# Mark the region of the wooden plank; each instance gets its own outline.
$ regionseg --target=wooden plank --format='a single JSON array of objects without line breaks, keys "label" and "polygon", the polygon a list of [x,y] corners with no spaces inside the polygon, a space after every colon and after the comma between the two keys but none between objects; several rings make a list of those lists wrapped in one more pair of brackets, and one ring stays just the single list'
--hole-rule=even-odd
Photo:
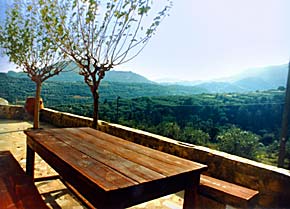
[{"label": "wooden plank", "polygon": [[[167,164],[172,167],[183,170],[183,172],[190,171],[196,169],[198,169],[205,170],[207,166],[194,162],[174,156],[169,154],[148,148],[119,138],[99,131],[89,128],[64,128],[59,130],[69,130],[74,132],[78,132],[80,130],[84,131],[91,135],[92,135],[94,141],[97,138],[104,139],[102,140],[112,144],[106,146],[111,147],[117,147],[122,146],[124,149],[133,151],[139,154],[154,160],[155,159],[156,161],[154,162],[158,163],[162,162]],[[38,132],[34,130],[34,133],[30,132],[26,133],[29,135],[30,134],[34,135]],[[159,166],[165,166],[165,164],[163,164]],[[86,138],[82,139],[86,141]],[[49,132],[50,129],[46,130]],[[46,133],[49,134],[51,133]]]},{"label": "wooden plank", "polygon": [[80,175],[77,170],[74,169],[64,161],[60,158],[54,154],[44,146],[33,140],[33,137],[29,136],[27,142],[30,147],[35,151],[54,169],[67,181],[71,184],[84,196],[89,200],[93,202],[94,198],[95,200],[95,204],[100,200],[101,200],[105,197],[102,194],[104,190],[98,187],[94,186],[94,183],[92,183],[88,180],[87,180],[85,176]]},{"label": "wooden plank", "polygon": [[[195,180],[206,167],[206,166],[186,160],[161,152],[147,148],[119,138],[89,129],[72,128],[72,129],[45,130],[35,131],[27,131],[28,139],[28,145],[32,148],[59,173],[68,182],[93,204],[98,208],[123,208],[166,195],[188,188],[188,184],[193,185],[194,189],[189,191],[195,191],[198,184]],[[122,185],[123,183],[117,182],[113,184],[109,179],[118,174],[128,182],[128,186],[116,187],[117,184]],[[112,170],[112,175],[103,171],[99,171],[97,166]],[[132,169],[124,175],[126,167]],[[148,173],[153,173],[155,177],[150,177]],[[94,179],[102,176],[104,182],[100,179]],[[111,185],[104,186],[108,181]],[[129,174],[134,171],[138,172],[135,174]],[[120,165],[113,165],[116,163],[121,162]],[[143,169],[138,171],[138,166]],[[109,163],[110,160],[115,163]],[[126,175],[130,176],[129,179]]]},{"label": "wooden plank", "polygon": [[[141,165],[135,163],[103,148],[98,146],[99,145],[95,139],[90,140],[88,138],[92,136],[88,136],[84,133],[80,133],[83,135],[74,134],[70,131],[66,129],[66,130],[53,129],[48,131],[51,133],[55,133],[56,138],[66,143],[91,157],[100,162],[106,165],[128,177],[140,183],[154,180],[166,177],[160,174]],[[115,148],[119,150],[119,147]],[[85,138],[87,140],[82,140]]]},{"label": "wooden plank", "polygon": [[[80,174],[80,172],[69,164],[71,161],[67,162],[60,157],[51,152],[51,148],[47,148],[45,144],[41,144],[33,140],[33,137],[28,137],[28,145],[32,148],[53,168],[59,173],[62,178],[69,183],[83,196],[94,205],[98,208],[103,208],[103,206],[108,205],[107,202],[113,199],[107,196],[111,194],[106,192],[101,186],[105,182],[110,180],[110,175],[109,172],[107,177],[103,179],[98,179],[101,181],[96,180],[98,177],[96,172],[93,182],[89,177]],[[65,152],[68,150],[61,150],[61,152]],[[110,189],[110,185],[106,186]],[[112,197],[116,197],[113,194]],[[87,169],[82,168],[85,170]]]},{"label": "wooden plank", "polygon": [[[86,134],[86,137],[82,136],[79,140],[81,141],[85,141],[90,144],[95,143],[104,150],[106,150],[122,156],[123,158],[127,157],[128,161],[133,159],[133,162],[137,163],[149,169],[159,173],[166,176],[179,174],[180,172],[184,172],[191,171],[192,167],[186,170],[179,166],[174,167],[163,162],[150,157],[146,155],[142,155],[133,151],[129,149],[125,149],[121,145],[121,143],[117,145],[106,142],[106,140],[99,140],[94,136]],[[73,131],[79,130],[74,128],[72,129],[54,129],[56,130],[51,129],[43,130],[40,133],[36,131],[32,133],[28,133],[32,136],[39,138],[55,137],[57,135],[62,135],[57,139],[61,141],[64,136],[65,138],[65,134],[61,134],[66,130]],[[149,149],[150,153],[151,152],[157,151],[141,146],[143,150],[144,149]],[[52,132],[54,131],[61,132],[57,134]],[[133,148],[135,144],[131,142]],[[121,142],[127,142],[121,139]],[[160,154],[163,155],[162,151]]]},{"label": "wooden plank", "polygon": [[251,189],[234,184],[224,181],[210,177],[205,175],[201,175],[200,182],[200,186],[199,190],[200,194],[207,196],[225,204],[227,204],[240,207],[247,207],[247,206],[253,198],[257,196],[259,192]]},{"label": "wooden plank", "polygon": [[[151,158],[147,156],[141,155],[140,154],[133,151],[122,146],[121,142],[117,147],[116,145],[106,141],[106,140],[96,138],[96,137],[83,132],[78,133],[78,130],[70,129],[69,132],[73,134],[69,136],[73,137],[73,135],[77,136],[78,140],[84,141],[84,144],[88,144],[93,145],[100,149],[100,150],[104,150],[108,152],[113,156],[120,156],[118,157],[126,160],[132,163],[136,166],[136,170],[140,167],[146,168],[147,171],[151,171],[155,173],[159,173],[159,178],[160,177],[164,177],[164,175],[176,174],[176,169],[169,165]],[[91,154],[95,151],[93,150],[92,150]],[[183,171],[180,167],[178,169]],[[144,150],[147,147],[143,147]],[[151,180],[153,179],[148,179]]]},{"label": "wooden plank", "polygon": [[[122,147],[122,149],[126,150],[124,157],[126,157],[131,160],[141,165],[145,166],[158,172],[168,176],[177,174],[183,172],[191,171],[195,169],[202,170],[206,168],[206,166],[187,160],[162,152],[127,141],[123,139],[106,134],[102,132],[91,129],[85,128],[79,128],[94,137],[102,140],[97,143],[103,143],[103,146],[115,147]],[[113,151],[120,155],[123,154],[119,152],[119,148]],[[107,144],[105,143],[110,143],[110,146]]]},{"label": "wooden plank", "polygon": [[14,209],[48,209],[48,208],[42,199],[31,177],[27,176],[20,166],[16,160],[9,151],[1,151],[0,154],[0,208],[3,209],[9,208]]},{"label": "wooden plank", "polygon": [[[101,189],[107,191],[129,186],[133,185],[138,183],[118,173],[114,170],[107,166],[95,160],[81,152],[75,149],[73,149],[67,144],[62,142],[52,135],[41,134],[37,134],[37,138],[33,138],[32,133],[31,140],[27,142],[30,146],[34,147],[33,149],[45,160],[50,160],[51,157],[58,158],[63,162],[59,168],[55,166],[53,162],[48,163],[61,174],[63,174],[63,170],[76,171],[76,175],[79,175],[88,180],[97,183]],[[41,131],[45,134],[47,132]]]},{"label": "wooden plank", "polygon": [[127,149],[134,151],[139,154],[144,155],[157,160],[176,167],[192,170],[193,169],[205,169],[207,166],[188,160],[163,152],[146,147],[126,140],[120,138],[97,130],[85,127],[84,128],[80,128],[78,129],[84,131],[87,133],[91,135],[109,142],[116,146],[121,146]]}]

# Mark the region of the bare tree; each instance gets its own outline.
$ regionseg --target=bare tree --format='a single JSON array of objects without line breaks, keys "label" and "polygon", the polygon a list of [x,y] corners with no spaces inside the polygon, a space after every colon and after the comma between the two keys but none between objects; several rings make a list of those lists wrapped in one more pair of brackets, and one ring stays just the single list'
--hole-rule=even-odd
[{"label": "bare tree", "polygon": [[290,100],[290,62],[289,60],[288,71],[288,75],[286,88],[285,101],[283,113],[282,117],[282,121],[281,134],[279,151],[278,162],[278,167],[283,167],[286,154],[286,144],[288,140],[288,130],[289,118]]},{"label": "bare tree", "polygon": [[[168,0],[161,0],[157,3],[164,1],[162,8],[157,11],[153,9],[152,0],[63,0],[45,0],[46,7],[42,8],[42,19],[46,24],[46,28],[54,41],[64,54],[74,60],[80,69],[79,74],[83,76],[86,84],[88,85],[93,96],[94,104],[93,127],[97,128],[99,101],[99,86],[107,71],[118,65],[128,62],[137,56],[146,45],[166,15],[167,15],[172,3]],[[155,14],[152,19],[152,13]]]},{"label": "bare tree", "polygon": [[0,42],[2,50],[2,53],[8,55],[10,61],[14,63],[27,74],[30,79],[36,84],[34,115],[34,127],[35,129],[39,128],[39,108],[41,88],[43,82],[49,78],[60,73],[64,68],[67,62],[60,62],[59,58],[63,58],[60,55],[61,50],[58,50],[57,46],[53,45],[50,38],[47,34],[46,29],[42,23],[41,16],[39,12],[41,8],[37,1],[35,0],[28,1],[16,0],[7,8],[5,21],[1,23],[0,32]]}]

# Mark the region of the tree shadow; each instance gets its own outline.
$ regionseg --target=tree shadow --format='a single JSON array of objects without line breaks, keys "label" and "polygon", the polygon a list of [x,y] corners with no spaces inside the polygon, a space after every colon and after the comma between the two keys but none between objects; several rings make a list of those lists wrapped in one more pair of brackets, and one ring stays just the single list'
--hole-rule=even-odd
[{"label": "tree shadow", "polygon": [[52,191],[40,194],[44,197],[44,199],[45,203],[50,205],[53,209],[61,209],[61,206],[58,204],[56,200],[62,196],[67,195],[65,194],[70,194],[68,190],[66,189],[61,189],[53,191]]}]

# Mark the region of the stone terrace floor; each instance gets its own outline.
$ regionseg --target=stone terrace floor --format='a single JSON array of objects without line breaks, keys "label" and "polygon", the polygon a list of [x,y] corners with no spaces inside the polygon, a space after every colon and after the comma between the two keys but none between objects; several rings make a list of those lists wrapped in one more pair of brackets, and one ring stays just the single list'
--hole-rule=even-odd
[{"label": "stone terrace floor", "polygon": [[[32,127],[32,123],[26,121],[8,120],[4,120],[0,119],[0,151],[5,150],[9,150],[14,156],[18,161],[25,171],[26,159],[26,138],[23,130],[27,129]],[[53,209],[81,209],[85,208],[66,188],[59,180],[52,180],[48,181],[37,182],[36,185],[43,198],[49,207]],[[183,199],[181,194],[173,194],[132,207],[129,209],[140,209],[144,208],[149,209],[177,209],[182,208]],[[56,175],[56,172],[38,156],[36,156],[35,169],[35,177],[42,177],[52,175]],[[52,126],[48,124],[41,124],[41,128],[51,128]]]}]

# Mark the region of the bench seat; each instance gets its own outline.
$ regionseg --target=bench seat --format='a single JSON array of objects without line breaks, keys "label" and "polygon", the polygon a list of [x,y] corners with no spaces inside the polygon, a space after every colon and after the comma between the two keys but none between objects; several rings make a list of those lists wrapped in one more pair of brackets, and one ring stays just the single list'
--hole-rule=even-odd
[{"label": "bench seat", "polygon": [[13,156],[9,151],[0,151],[0,208],[3,209],[50,209],[44,202],[39,193],[34,183],[32,178],[26,175],[24,171]]},{"label": "bench seat", "polygon": [[209,176],[203,175],[201,175],[200,181],[199,194],[215,200],[223,204],[228,205],[229,205],[240,208],[250,208],[259,192],[251,189],[234,184],[214,178]]}]

